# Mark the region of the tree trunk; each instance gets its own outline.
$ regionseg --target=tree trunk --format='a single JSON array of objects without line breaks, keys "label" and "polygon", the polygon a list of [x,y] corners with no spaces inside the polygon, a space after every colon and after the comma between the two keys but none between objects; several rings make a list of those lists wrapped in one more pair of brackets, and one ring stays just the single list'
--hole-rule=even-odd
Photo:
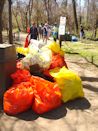
[{"label": "tree trunk", "polygon": [[6,0],[0,0],[0,44],[4,43],[3,42],[2,35],[2,14],[5,1]]},{"label": "tree trunk", "polygon": [[94,34],[94,38],[96,38],[97,30],[97,26],[95,24]]},{"label": "tree trunk", "polygon": [[2,35],[2,18],[1,20],[2,16],[1,11],[0,13],[0,44],[4,43],[3,42]]},{"label": "tree trunk", "polygon": [[36,9],[37,7],[36,12],[36,17],[37,27],[39,23],[39,11],[38,7],[39,9],[39,4],[38,0],[35,1],[37,2],[36,5],[37,3]]},{"label": "tree trunk", "polygon": [[93,6],[92,4],[93,12],[93,19],[94,17],[93,22],[94,22],[93,25],[93,38],[95,39],[96,38],[97,30],[97,11],[96,0],[93,0],[93,4],[92,2]]},{"label": "tree trunk", "polygon": [[25,21],[26,19],[25,23],[26,21],[25,32],[27,32],[28,24],[28,15],[27,17],[28,13],[27,11],[25,15]]},{"label": "tree trunk", "polygon": [[13,9],[13,14],[15,18],[17,25],[19,31],[21,31],[21,30],[17,17],[17,13],[16,15]]},{"label": "tree trunk", "polygon": [[75,29],[75,31],[78,35],[78,23],[76,10],[76,1],[74,0],[72,0],[73,5],[73,9],[74,19]]},{"label": "tree trunk", "polygon": [[89,22],[89,0],[87,0],[87,19],[86,20],[88,26],[89,24],[88,25]]},{"label": "tree trunk", "polygon": [[44,0],[44,3],[47,14],[47,19],[48,23],[50,23],[50,19],[49,6],[49,0]]},{"label": "tree trunk", "polygon": [[29,3],[29,26],[31,26],[31,18],[33,5],[33,0],[30,0]]},{"label": "tree trunk", "polygon": [[80,15],[79,20],[81,26],[82,17],[81,16],[81,0],[79,1],[80,9]]},{"label": "tree trunk", "polygon": [[[48,6],[47,10],[48,18],[48,23],[51,24],[51,20],[50,13],[52,16],[51,9],[51,3],[50,3],[52,1],[48,0],[48,5],[46,6]],[[49,2],[49,1],[50,1],[50,2]]]},{"label": "tree trunk", "polygon": [[9,44],[13,44],[13,40],[12,27],[12,11],[11,10],[12,0],[8,0],[9,4]]}]

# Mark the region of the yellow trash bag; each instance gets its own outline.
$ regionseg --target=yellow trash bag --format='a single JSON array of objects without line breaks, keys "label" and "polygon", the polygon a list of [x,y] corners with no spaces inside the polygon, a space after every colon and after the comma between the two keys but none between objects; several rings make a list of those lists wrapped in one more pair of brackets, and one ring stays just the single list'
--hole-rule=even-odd
[{"label": "yellow trash bag", "polygon": [[16,52],[26,56],[29,52],[29,49],[28,48],[20,47],[16,47]]},{"label": "yellow trash bag", "polygon": [[56,43],[55,41],[53,42],[52,43],[48,45],[48,47],[52,52],[57,53],[58,53],[62,56],[64,56],[64,51],[62,51],[62,49],[60,47],[59,43]]},{"label": "yellow trash bag", "polygon": [[75,98],[84,97],[83,87],[82,86],[82,82],[79,76],[73,72],[64,67],[60,69],[55,69],[50,71],[51,76],[53,76],[55,80],[58,84],[61,90],[62,96],[62,100],[63,102],[67,102],[67,101],[75,99]]}]

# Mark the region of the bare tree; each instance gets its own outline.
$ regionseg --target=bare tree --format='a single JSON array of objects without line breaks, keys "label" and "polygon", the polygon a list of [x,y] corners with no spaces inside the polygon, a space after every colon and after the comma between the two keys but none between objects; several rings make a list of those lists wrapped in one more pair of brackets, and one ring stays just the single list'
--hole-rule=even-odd
[{"label": "bare tree", "polygon": [[50,23],[50,19],[49,6],[49,0],[42,0],[44,1],[44,5],[47,13],[47,17],[48,23]]},{"label": "bare tree", "polygon": [[3,11],[2,16],[2,21],[3,25],[2,26],[3,30],[6,30],[7,31],[7,38],[9,33],[8,32],[9,32],[8,25],[9,21],[8,23],[8,1],[6,0],[5,2]]},{"label": "bare tree", "polygon": [[28,10],[29,20],[29,26],[31,26],[31,18],[33,6],[33,0],[29,0]]},{"label": "bare tree", "polygon": [[12,44],[13,44],[13,40],[12,27],[12,11],[11,7],[12,3],[12,0],[8,0],[9,4],[9,43]]},{"label": "bare tree", "polygon": [[3,9],[5,1],[6,0],[0,0],[0,44],[3,43],[2,34],[2,17]]},{"label": "bare tree", "polygon": [[12,11],[12,12],[16,21],[17,25],[19,31],[21,31],[21,30],[17,16],[18,16],[18,12],[15,10]]},{"label": "bare tree", "polygon": [[[54,16],[54,14],[56,14],[55,10],[56,12],[57,10],[58,5],[57,0],[43,0],[44,5],[47,16],[47,20],[50,25],[52,22],[52,20]],[[55,6],[54,7],[54,5],[55,5]],[[58,14],[57,13],[57,15],[58,15]],[[56,16],[55,15],[55,17],[56,17]]]},{"label": "bare tree", "polygon": [[74,0],[72,0],[73,8],[74,20],[75,27],[75,31],[78,35],[78,23],[76,10],[76,1]]},{"label": "bare tree", "polygon": [[[31,18],[33,6],[33,0],[28,0],[30,1],[26,4],[28,5],[25,5],[24,15],[25,19],[26,26],[25,27],[25,31],[27,31],[27,27],[30,26],[31,26]],[[21,16],[23,17],[22,14]]]},{"label": "bare tree", "polygon": [[92,8],[93,18],[93,26],[92,24],[93,28],[93,36],[92,34],[93,38],[96,38],[97,30],[97,11],[96,0],[93,0],[92,4]]},{"label": "bare tree", "polygon": [[87,25],[89,21],[89,10],[90,6],[89,8],[89,2],[91,1],[87,0]]},{"label": "bare tree", "polygon": [[81,26],[82,17],[81,14],[81,0],[79,0],[79,6],[80,4],[79,8],[80,6],[80,11],[79,22]]},{"label": "bare tree", "polygon": [[15,19],[17,25],[18,31],[19,31],[23,30],[21,29],[20,16],[20,8],[21,4],[19,0],[15,0],[13,1],[17,3],[16,4],[12,6],[12,15],[15,17],[12,19]]},{"label": "bare tree", "polygon": [[[14,28],[18,27],[19,30],[23,31],[27,31],[27,27],[31,25],[31,20],[34,20],[37,24],[46,22],[47,20],[49,24],[59,23],[59,19],[61,15],[64,16],[66,16],[67,20],[67,29],[72,33],[74,33],[74,28],[75,30],[75,31],[78,35],[78,23],[80,24],[82,23],[85,28],[86,26],[85,30],[88,26],[90,27],[89,30],[93,29],[93,37],[97,36],[96,35],[96,33],[98,24],[98,0],[85,0],[85,5],[82,5],[82,0],[60,0],[25,0],[12,0],[14,2],[16,2],[16,3],[12,5],[13,9],[12,14],[14,17],[13,24],[13,28],[16,27]],[[6,21],[4,21],[7,16],[8,16],[8,12],[5,11],[6,8],[4,8],[3,19],[3,25],[1,23],[0,25],[0,33],[2,30],[2,29],[1,25],[4,26],[3,29],[5,29],[8,22],[7,23],[7,18]],[[9,16],[9,24],[9,29],[11,29],[11,20],[12,19],[10,7],[12,6],[9,6],[10,15]],[[0,16],[1,18],[2,11],[1,11],[3,6],[0,5]],[[2,40],[1,33],[0,34],[0,43]],[[4,0],[0,0],[0,3],[3,2],[4,2]],[[10,34],[13,31],[9,30]],[[10,0],[6,0],[9,2],[12,1]],[[10,41],[11,39],[13,37],[10,37]],[[85,13],[87,10],[87,14]],[[81,23],[81,19],[82,17],[82,21]],[[1,21],[1,19],[0,18],[0,23]]]}]

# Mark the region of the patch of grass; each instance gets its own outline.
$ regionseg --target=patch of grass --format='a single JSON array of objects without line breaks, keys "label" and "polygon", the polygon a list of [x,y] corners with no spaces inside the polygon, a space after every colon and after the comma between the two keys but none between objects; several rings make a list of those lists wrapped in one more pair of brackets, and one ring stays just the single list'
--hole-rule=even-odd
[{"label": "patch of grass", "polygon": [[73,54],[78,54],[85,58],[85,59],[93,64],[98,65],[98,44],[94,43],[86,44],[88,43],[76,42],[65,42],[64,44],[63,42],[62,48],[66,53]]},{"label": "patch of grass", "polygon": [[[86,38],[90,38],[90,40],[93,36],[93,31],[91,30],[85,30],[84,29]],[[97,31],[96,38],[98,38],[98,29]]]},{"label": "patch of grass", "polygon": [[86,38],[91,38],[92,36],[92,31],[86,31],[85,29],[85,34]]}]

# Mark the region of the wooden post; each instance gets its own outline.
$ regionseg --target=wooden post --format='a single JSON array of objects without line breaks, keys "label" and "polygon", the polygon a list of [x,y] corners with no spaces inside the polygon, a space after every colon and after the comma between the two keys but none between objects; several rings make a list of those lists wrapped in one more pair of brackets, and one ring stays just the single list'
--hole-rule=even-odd
[{"label": "wooden post", "polygon": [[15,46],[10,44],[0,44],[0,99],[4,98],[3,97],[4,92],[8,89],[7,88],[11,86],[11,79],[10,75],[16,71],[16,53]]}]

